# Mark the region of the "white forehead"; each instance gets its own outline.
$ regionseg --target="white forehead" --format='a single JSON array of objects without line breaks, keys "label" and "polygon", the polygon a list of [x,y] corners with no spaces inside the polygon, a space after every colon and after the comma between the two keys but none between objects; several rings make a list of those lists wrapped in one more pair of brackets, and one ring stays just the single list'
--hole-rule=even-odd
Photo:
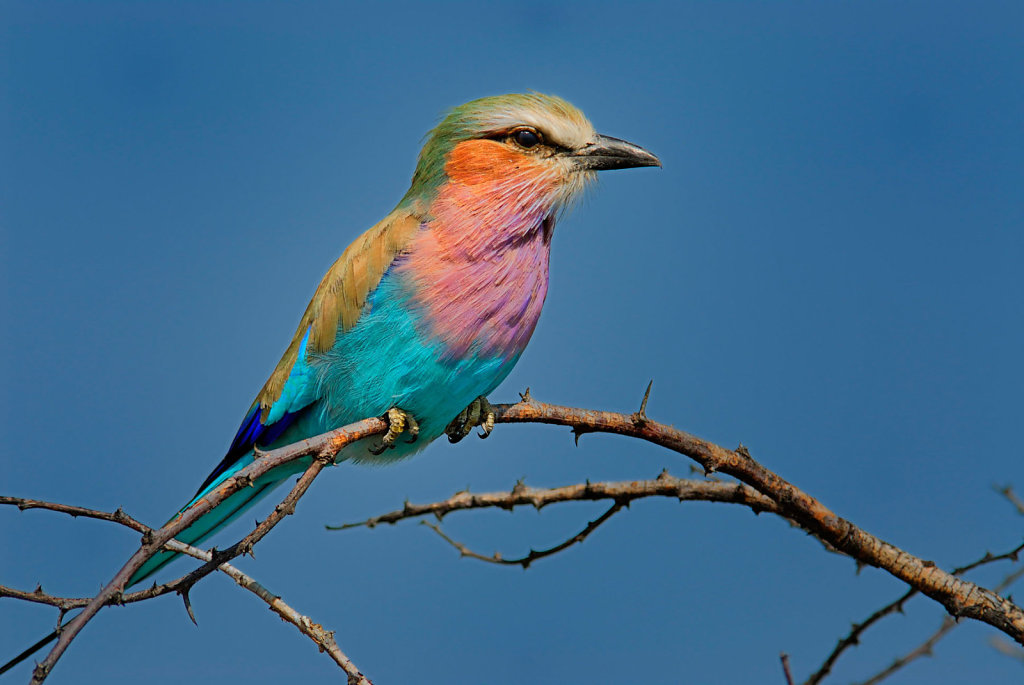
[{"label": "white forehead", "polygon": [[502,101],[497,98],[482,117],[480,123],[487,128],[495,131],[506,130],[525,125],[538,129],[548,141],[557,145],[572,149],[578,148],[593,140],[595,136],[594,128],[580,110],[560,98],[538,94],[526,94]]}]

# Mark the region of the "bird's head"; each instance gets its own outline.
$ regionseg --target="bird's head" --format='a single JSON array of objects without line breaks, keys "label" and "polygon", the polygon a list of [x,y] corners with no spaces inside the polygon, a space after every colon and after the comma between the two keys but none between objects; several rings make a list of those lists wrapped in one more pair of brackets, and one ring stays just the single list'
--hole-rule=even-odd
[{"label": "bird's head", "polygon": [[420,155],[407,200],[431,202],[441,187],[448,183],[458,184],[474,195],[489,195],[492,206],[494,201],[535,207],[546,213],[557,212],[570,204],[596,175],[596,171],[660,165],[658,158],[637,145],[597,133],[582,112],[561,98],[536,93],[493,96],[471,101],[452,110],[429,135]]}]

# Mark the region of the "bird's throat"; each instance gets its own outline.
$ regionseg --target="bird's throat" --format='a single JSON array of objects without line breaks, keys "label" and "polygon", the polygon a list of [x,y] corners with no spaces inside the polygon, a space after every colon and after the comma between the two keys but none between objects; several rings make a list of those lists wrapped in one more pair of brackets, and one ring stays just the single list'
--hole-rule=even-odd
[{"label": "bird's throat", "polygon": [[469,356],[514,358],[523,351],[537,324],[547,291],[550,239],[554,224],[554,209],[541,189],[500,187],[507,184],[447,184],[442,188],[431,207],[430,216],[395,273],[406,282],[410,308],[417,314],[424,334],[440,343],[452,359]]}]

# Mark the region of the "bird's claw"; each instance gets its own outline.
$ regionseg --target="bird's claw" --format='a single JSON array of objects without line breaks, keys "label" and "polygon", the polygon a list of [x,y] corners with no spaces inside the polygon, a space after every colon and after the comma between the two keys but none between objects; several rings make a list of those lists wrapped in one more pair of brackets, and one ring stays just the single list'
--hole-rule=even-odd
[{"label": "bird's claw", "polygon": [[410,444],[417,441],[419,433],[419,424],[412,415],[396,407],[388,410],[386,416],[389,426],[387,433],[383,437],[379,446],[368,448],[369,452],[375,456],[379,456],[389,448],[394,448],[397,438],[404,432],[408,432],[409,436],[406,442]]},{"label": "bird's claw", "polygon": [[479,396],[450,422],[445,431],[450,443],[456,443],[460,441],[470,433],[473,427],[480,426],[482,431],[477,435],[483,440],[491,434],[495,424],[495,414],[491,405],[485,396]]}]

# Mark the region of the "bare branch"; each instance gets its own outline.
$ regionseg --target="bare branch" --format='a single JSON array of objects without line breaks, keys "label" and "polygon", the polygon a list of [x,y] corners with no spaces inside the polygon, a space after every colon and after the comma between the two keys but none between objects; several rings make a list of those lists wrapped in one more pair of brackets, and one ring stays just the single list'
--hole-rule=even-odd
[{"label": "bare branch", "polygon": [[446,535],[439,526],[428,521],[421,521],[421,525],[426,525],[457,550],[464,556],[499,565],[519,565],[525,570],[536,560],[555,554],[575,544],[583,542],[590,534],[623,508],[627,504],[622,501],[617,501],[597,519],[589,522],[586,527],[578,533],[559,544],[547,549],[538,551],[531,549],[526,556],[512,559],[505,559],[498,553],[488,556],[477,553]]},{"label": "bare branch", "polygon": [[924,656],[931,656],[934,645],[938,642],[957,625],[956,621],[948,615],[943,618],[941,626],[927,639],[920,645],[903,656],[898,658],[888,667],[869,679],[862,682],[858,685],[875,685],[913,661]]},{"label": "bare branch", "polygon": [[867,532],[831,511],[824,504],[767,469],[751,457],[746,447],[729,450],[680,430],[651,420],[636,422],[628,415],[545,404],[526,398],[516,405],[494,405],[498,423],[537,422],[568,426],[576,432],[605,432],[640,438],[688,456],[702,466],[706,473],[720,471],[736,478],[774,501],[783,515],[797,522],[809,532],[862,563],[881,568],[943,605],[952,616],[972,618],[992,625],[1024,645],[1024,611],[1012,602],[974,583],[955,577],[932,562],[923,560]]},{"label": "bare branch", "polygon": [[784,652],[780,654],[780,658],[786,682],[786,685],[794,685],[794,680],[791,672],[789,655]]},{"label": "bare branch", "polygon": [[467,491],[458,492],[446,500],[420,505],[405,503],[403,508],[357,522],[325,526],[329,530],[344,530],[357,527],[373,527],[383,523],[392,524],[405,519],[434,514],[439,520],[453,511],[484,508],[498,508],[510,510],[517,506],[529,505],[539,510],[553,503],[572,501],[593,501],[610,499],[628,504],[635,500],[653,496],[668,497],[684,501],[704,501],[741,504],[749,507],[756,513],[766,512],[778,514],[780,509],[770,500],[748,486],[738,483],[710,482],[676,478],[664,470],[655,480],[586,483],[555,488],[531,488],[520,482],[510,491],[473,494]]},{"label": "bare branch", "polygon": [[[316,643],[321,652],[325,652],[347,673],[349,685],[372,685],[338,646],[334,638],[334,632],[326,630],[319,624],[299,613],[253,578],[227,562],[221,562],[216,568],[230,577],[240,586],[256,595],[284,620],[292,624]],[[16,505],[23,510],[37,508],[118,523],[141,533],[153,533],[152,529],[126,514],[120,508],[113,513],[42,501],[0,496],[0,504]],[[0,597],[9,597],[51,605],[61,609],[61,619],[66,611],[86,605],[92,598],[67,598],[48,595],[39,587],[30,593],[0,585]],[[118,603],[132,603],[176,591],[183,593],[190,617],[196,622],[187,600],[187,591],[195,581],[185,584],[194,574],[189,574],[172,582],[123,596]],[[172,539],[163,548],[182,553],[207,562],[215,561],[212,553]],[[34,645],[23,653],[30,656],[38,647]],[[11,666],[20,662],[20,658],[10,661]]]},{"label": "bare branch", "polygon": [[268,604],[269,608],[284,620],[294,625],[305,635],[315,642],[321,652],[326,652],[344,671],[348,677],[348,685],[373,685],[339,647],[334,638],[334,631],[327,630],[321,625],[313,621],[309,617],[299,613],[283,601],[278,595],[274,595],[261,584],[229,564],[222,564],[220,568],[235,580],[237,584],[254,594]]},{"label": "bare branch", "polygon": [[85,517],[117,523],[128,527],[139,532],[151,531],[149,527],[129,516],[120,508],[112,513],[75,506],[30,499],[6,496],[0,496],[0,505],[10,505],[18,507],[22,511],[33,509],[43,509],[67,514],[73,517]]},{"label": "bare branch", "polygon": [[[934,646],[958,625],[958,622],[949,616],[945,616],[939,628],[929,636],[926,640],[903,656],[897,658],[887,667],[867,680],[857,685],[875,685],[919,658],[933,655]],[[997,593],[1009,587],[1024,574],[1024,567],[1007,575],[1000,584],[993,588]],[[999,558],[1017,560],[1017,554],[1024,546],[1023,544],[1012,552],[988,559],[983,562],[994,561]],[[976,562],[969,567],[979,566],[980,562]]]},{"label": "bare branch", "polygon": [[[858,645],[860,637],[867,629],[886,616],[897,612],[902,613],[904,604],[911,598],[920,593],[916,588],[912,588],[897,599],[874,612],[862,622],[853,624],[851,631],[841,639],[820,667],[805,681],[803,685],[815,685],[828,675],[840,655],[849,648]],[[993,555],[989,552],[980,558],[963,566],[957,568],[952,571],[953,575],[960,575],[974,569],[987,564],[1003,560],[1017,561],[1020,553],[1024,550],[1024,542],[1003,554]]]},{"label": "bare branch", "polygon": [[[329,461],[346,445],[385,431],[388,424],[381,418],[370,418],[324,434],[267,452],[233,477],[228,479],[166,525],[144,537],[144,543],[107,585],[60,632],[57,642],[43,661],[35,667],[31,683],[35,685],[44,682],[53,667],[70,644],[85,625],[99,610],[113,599],[119,599],[125,585],[131,575],[178,533],[185,529],[228,497],[275,468],[306,457],[316,456],[285,500],[293,510],[295,500],[304,492]],[[245,539],[234,546],[239,553],[250,543],[259,539],[290,511],[280,511],[281,504],[272,516]],[[227,559],[217,557],[218,564]],[[214,566],[201,575],[207,575]],[[198,570],[189,576],[198,574]]]},{"label": "bare branch", "polygon": [[995,490],[999,493],[1011,503],[1019,514],[1024,515],[1024,500],[1017,496],[1011,485],[1006,485],[1001,487],[995,487]]},{"label": "bare branch", "polygon": [[1014,644],[1008,642],[995,636],[991,636],[990,643],[994,649],[1011,658],[1024,662],[1024,649]]}]

